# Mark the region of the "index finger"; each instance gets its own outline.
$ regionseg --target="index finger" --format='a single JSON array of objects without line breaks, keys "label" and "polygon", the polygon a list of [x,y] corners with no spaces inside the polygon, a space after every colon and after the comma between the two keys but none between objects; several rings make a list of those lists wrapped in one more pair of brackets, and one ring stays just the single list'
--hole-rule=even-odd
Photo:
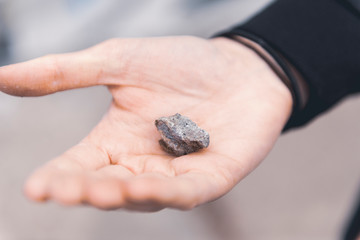
[{"label": "index finger", "polygon": [[79,52],[46,56],[25,62],[6,66],[0,68],[0,90],[11,95],[22,96],[40,96],[64,90],[95,85],[97,84],[97,78],[101,69],[101,60],[94,55],[91,51],[84,50]]}]

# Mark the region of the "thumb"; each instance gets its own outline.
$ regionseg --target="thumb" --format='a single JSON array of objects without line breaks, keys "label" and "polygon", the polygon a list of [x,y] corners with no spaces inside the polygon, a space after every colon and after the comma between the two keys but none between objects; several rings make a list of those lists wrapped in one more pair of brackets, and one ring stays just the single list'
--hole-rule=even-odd
[{"label": "thumb", "polygon": [[[94,47],[77,52],[62,54],[44,56],[36,59],[21,63],[5,66],[0,68],[0,91],[17,96],[40,96],[56,92],[70,89],[86,87],[103,84],[109,84],[104,81],[104,72],[108,72],[105,62],[111,61],[114,68],[114,62],[120,62],[120,59],[108,59],[114,57],[107,48],[108,44],[103,43]],[[115,67],[119,70],[120,65]],[[121,48],[116,50],[121,50]]]}]

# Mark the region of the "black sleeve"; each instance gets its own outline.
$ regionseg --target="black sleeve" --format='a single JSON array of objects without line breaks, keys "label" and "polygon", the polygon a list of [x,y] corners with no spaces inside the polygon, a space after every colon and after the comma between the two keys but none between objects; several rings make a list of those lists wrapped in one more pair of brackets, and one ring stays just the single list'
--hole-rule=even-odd
[{"label": "black sleeve", "polygon": [[309,86],[310,96],[305,108],[291,118],[286,127],[287,129],[303,125],[332,106],[345,96],[360,91],[360,12],[359,8],[360,0],[278,0],[263,11],[245,23],[230,30],[226,34],[249,36],[255,36],[255,39],[260,39],[281,55],[300,72]]}]

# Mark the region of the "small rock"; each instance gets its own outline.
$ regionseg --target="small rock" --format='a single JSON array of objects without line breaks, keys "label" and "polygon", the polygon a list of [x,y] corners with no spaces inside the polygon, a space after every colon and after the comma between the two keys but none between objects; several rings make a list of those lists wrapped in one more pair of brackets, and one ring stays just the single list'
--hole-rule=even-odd
[{"label": "small rock", "polygon": [[162,117],[156,120],[155,121],[155,125],[160,133],[162,139],[158,141],[164,151],[173,155],[178,156],[186,155],[187,154],[198,151],[209,146],[209,134],[204,130],[198,127],[197,124],[192,121],[188,118],[177,113],[175,115],[167,117]]}]

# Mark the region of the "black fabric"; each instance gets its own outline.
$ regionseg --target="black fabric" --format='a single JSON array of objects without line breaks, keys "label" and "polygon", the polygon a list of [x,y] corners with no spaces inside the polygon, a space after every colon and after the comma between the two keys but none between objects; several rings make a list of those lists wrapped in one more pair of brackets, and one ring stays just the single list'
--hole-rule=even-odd
[{"label": "black fabric", "polygon": [[346,240],[356,240],[359,235],[360,237],[360,192],[359,190],[358,199],[358,203],[356,208],[354,208],[353,215],[352,215],[348,225],[344,233],[343,239]]},{"label": "black fabric", "polygon": [[[244,37],[255,36],[251,39],[262,45],[266,45],[280,54],[299,71],[309,86],[310,95],[306,107],[299,111],[294,111],[284,130],[302,126],[333,106],[343,98],[351,94],[360,92],[360,0],[278,0],[247,22],[222,34],[226,36],[239,35]],[[347,230],[343,237],[347,240],[355,239],[360,231],[360,200]]]},{"label": "black fabric", "polygon": [[348,3],[354,8],[356,8],[354,9],[358,12],[360,12],[360,1],[358,0],[347,0]]},{"label": "black fabric", "polygon": [[278,0],[263,11],[247,22],[230,30],[225,34],[241,35],[246,32],[259,38],[281,54],[302,74],[310,88],[310,95],[308,103],[301,113],[292,116],[285,129],[289,129],[303,125],[338,102],[342,98],[350,94],[360,91],[360,15],[350,2],[333,0]]}]

